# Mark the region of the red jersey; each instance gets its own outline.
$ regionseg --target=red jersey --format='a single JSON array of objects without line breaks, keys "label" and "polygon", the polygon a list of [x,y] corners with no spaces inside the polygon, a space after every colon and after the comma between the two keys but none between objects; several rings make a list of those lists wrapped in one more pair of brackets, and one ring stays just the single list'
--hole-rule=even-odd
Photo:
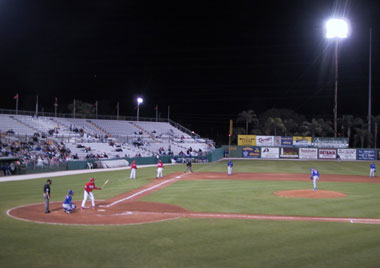
[{"label": "red jersey", "polygon": [[157,167],[159,168],[163,168],[164,167],[162,162],[159,162]]},{"label": "red jersey", "polygon": [[87,182],[84,187],[84,190],[87,192],[91,192],[95,189],[99,190],[101,188],[96,187],[94,183],[92,182]]},{"label": "red jersey", "polygon": [[131,169],[137,169],[137,167],[136,163],[132,163],[131,165]]}]

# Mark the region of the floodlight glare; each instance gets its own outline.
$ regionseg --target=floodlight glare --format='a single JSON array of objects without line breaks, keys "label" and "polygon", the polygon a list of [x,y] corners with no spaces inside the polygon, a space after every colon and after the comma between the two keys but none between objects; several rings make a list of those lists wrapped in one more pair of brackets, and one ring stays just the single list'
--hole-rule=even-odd
[{"label": "floodlight glare", "polygon": [[140,97],[138,98],[137,99],[137,103],[139,104],[143,103],[143,99]]},{"label": "floodlight glare", "polygon": [[347,21],[343,19],[331,19],[326,22],[326,38],[348,38],[349,28]]}]

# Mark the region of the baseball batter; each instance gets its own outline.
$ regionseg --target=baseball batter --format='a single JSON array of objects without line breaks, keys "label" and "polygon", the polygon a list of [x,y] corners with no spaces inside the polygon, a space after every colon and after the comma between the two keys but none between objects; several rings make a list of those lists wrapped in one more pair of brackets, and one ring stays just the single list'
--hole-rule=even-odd
[{"label": "baseball batter", "polygon": [[311,173],[310,179],[314,180],[313,181],[313,191],[314,191],[318,190],[317,186],[317,182],[319,179],[319,177],[320,175],[318,170],[312,168],[310,169]]},{"label": "baseball batter", "polygon": [[374,162],[373,161],[370,165],[370,177],[375,177],[376,170],[376,166]]},{"label": "baseball batter", "polygon": [[134,159],[131,165],[130,172],[130,179],[136,179],[136,173],[137,167],[136,162]]},{"label": "baseball batter", "polygon": [[233,163],[230,159],[227,164],[228,177],[229,176],[233,175],[232,174],[232,171]]},{"label": "baseball batter", "polygon": [[164,177],[163,176],[163,170],[164,166],[161,160],[159,160],[157,167],[157,175],[156,179]]},{"label": "baseball batter", "polygon": [[88,198],[90,198],[92,205],[93,210],[95,207],[95,200],[94,196],[92,192],[94,189],[97,190],[101,190],[101,188],[95,186],[95,180],[94,178],[90,178],[90,181],[85,184],[84,189],[84,198],[82,202],[81,207],[82,211],[85,207],[85,204]]},{"label": "baseball batter", "polygon": [[67,195],[66,196],[64,201],[63,202],[62,206],[64,209],[65,213],[70,214],[76,208],[75,204],[72,204],[72,197],[74,194],[73,190],[69,190]]}]

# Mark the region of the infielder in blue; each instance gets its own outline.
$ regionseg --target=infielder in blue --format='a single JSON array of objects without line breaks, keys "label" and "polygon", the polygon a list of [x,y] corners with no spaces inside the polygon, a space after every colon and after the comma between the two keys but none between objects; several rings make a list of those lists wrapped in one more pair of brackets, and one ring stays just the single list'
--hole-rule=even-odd
[{"label": "infielder in blue", "polygon": [[76,208],[75,204],[72,204],[72,197],[74,193],[72,190],[69,190],[67,195],[66,196],[64,201],[63,202],[62,207],[63,207],[65,212],[68,214],[69,214]]},{"label": "infielder in blue", "polygon": [[373,161],[370,165],[370,177],[375,177],[376,167],[375,163]]},{"label": "infielder in blue", "polygon": [[230,159],[227,164],[228,172],[228,176],[231,176],[232,175],[232,171],[233,163]]},{"label": "infielder in blue", "polygon": [[319,179],[319,177],[320,175],[318,170],[312,168],[310,169],[311,173],[310,179],[314,180],[313,181],[313,191],[314,191],[318,190],[317,186],[317,182]]}]

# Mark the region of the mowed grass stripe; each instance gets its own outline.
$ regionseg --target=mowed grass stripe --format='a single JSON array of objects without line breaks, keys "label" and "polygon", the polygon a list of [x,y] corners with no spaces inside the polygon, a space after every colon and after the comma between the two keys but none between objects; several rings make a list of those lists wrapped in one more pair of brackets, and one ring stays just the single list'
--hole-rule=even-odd
[{"label": "mowed grass stripe", "polygon": [[346,193],[348,197],[329,199],[289,198],[276,196],[274,192],[284,190],[311,189],[311,182],[277,181],[252,181],[204,180],[188,181],[184,180],[175,183],[142,199],[144,201],[168,203],[180,206],[192,211],[207,212],[241,213],[260,214],[290,215],[311,216],[340,217],[379,217],[377,206],[379,200],[378,195],[380,188],[380,184],[354,183],[348,183],[324,182],[320,187],[321,189]]}]

